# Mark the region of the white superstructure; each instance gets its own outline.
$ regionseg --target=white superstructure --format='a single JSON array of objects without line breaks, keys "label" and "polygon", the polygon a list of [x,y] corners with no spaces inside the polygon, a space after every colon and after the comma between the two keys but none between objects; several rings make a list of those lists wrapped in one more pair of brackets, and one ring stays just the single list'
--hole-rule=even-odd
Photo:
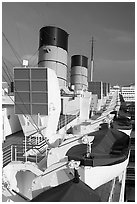
[{"label": "white superstructure", "polygon": [[133,85],[125,86],[121,87],[121,94],[122,94],[125,101],[128,102],[135,102],[135,84],[131,84]]}]

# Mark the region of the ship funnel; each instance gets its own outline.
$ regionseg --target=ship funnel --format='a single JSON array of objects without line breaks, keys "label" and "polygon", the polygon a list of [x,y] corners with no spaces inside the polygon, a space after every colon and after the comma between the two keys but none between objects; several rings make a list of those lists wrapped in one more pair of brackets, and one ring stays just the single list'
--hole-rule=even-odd
[{"label": "ship funnel", "polygon": [[58,78],[59,82],[60,89],[67,86],[67,65],[68,47],[68,33],[61,29],[57,27],[49,26],[45,26],[47,27],[42,27],[40,30],[39,50],[39,52],[38,67],[47,67],[52,69],[55,71]]},{"label": "ship funnel", "polygon": [[74,85],[74,90],[77,91],[84,89],[87,89],[87,85],[88,81],[87,83],[88,71],[88,58],[82,55],[75,55],[71,57],[71,85]]}]

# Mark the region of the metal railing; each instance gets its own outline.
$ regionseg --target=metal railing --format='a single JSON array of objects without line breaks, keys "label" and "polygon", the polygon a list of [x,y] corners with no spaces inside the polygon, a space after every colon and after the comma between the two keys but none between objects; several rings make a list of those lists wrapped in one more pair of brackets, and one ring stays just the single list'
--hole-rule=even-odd
[{"label": "metal railing", "polygon": [[[28,138],[27,139],[26,150],[29,151],[30,149],[35,150],[37,150],[37,154],[36,152],[35,156],[29,156],[25,157],[25,140],[23,140],[23,144],[15,144],[9,145],[3,148],[3,167],[5,166],[12,161],[26,161],[27,158],[27,161],[31,161],[34,162],[39,163],[44,156],[48,154],[47,153],[48,149],[46,145],[47,145],[46,140],[42,138],[36,137],[32,137],[32,136]],[[58,126],[58,130],[60,129],[72,121],[76,118],[78,117],[79,113],[76,115],[64,115],[60,117],[60,120]]]},{"label": "metal railing", "polygon": [[79,113],[75,115],[61,115],[60,118],[57,130],[61,129],[63,127],[73,121],[73,120],[79,116]]},{"label": "metal railing", "polygon": [[3,166],[5,166],[12,161],[13,150],[13,146],[11,145],[9,145],[4,148],[3,149]]},{"label": "metal railing", "polygon": [[[15,144],[9,145],[5,147],[1,150],[3,150],[3,167],[4,167],[9,163],[13,161],[23,161],[25,162],[27,157],[27,161],[36,162],[34,163],[39,163],[43,157],[47,154],[47,148],[45,147],[46,143],[44,140],[41,144],[36,145],[32,145],[28,144],[26,145],[27,147],[27,151],[31,149],[39,150],[37,151],[39,154],[39,155],[37,154],[33,156],[27,156],[26,158],[25,153],[25,145],[23,144]],[[45,155],[42,154],[46,153],[45,154]]]}]

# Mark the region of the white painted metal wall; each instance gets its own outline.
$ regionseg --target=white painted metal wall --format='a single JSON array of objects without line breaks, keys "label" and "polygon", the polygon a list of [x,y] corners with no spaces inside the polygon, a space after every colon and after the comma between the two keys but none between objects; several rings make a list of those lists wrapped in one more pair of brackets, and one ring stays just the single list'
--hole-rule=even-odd
[{"label": "white painted metal wall", "polygon": [[45,46],[44,44],[39,50],[39,67],[46,67],[50,68],[54,70],[58,78],[59,82],[59,86],[62,87],[66,86],[67,82],[67,51],[59,47],[49,45]]},{"label": "white painted metal wall", "polygon": [[77,90],[87,89],[88,82],[87,81],[88,69],[86,67],[78,66],[73,66],[71,69],[71,84],[74,85],[76,91]]},{"label": "white painted metal wall", "polygon": [[17,115],[14,114],[14,105],[6,105],[8,106],[2,109],[3,129],[3,139],[4,141],[6,137],[21,130],[22,129]]}]

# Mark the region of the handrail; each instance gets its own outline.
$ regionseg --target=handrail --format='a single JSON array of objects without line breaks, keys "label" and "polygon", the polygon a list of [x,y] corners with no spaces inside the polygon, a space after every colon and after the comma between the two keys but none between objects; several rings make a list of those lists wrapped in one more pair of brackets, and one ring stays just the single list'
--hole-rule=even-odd
[{"label": "handrail", "polygon": [[2,147],[2,150],[6,149],[12,146],[10,145],[12,144],[8,145],[4,147]]},{"label": "handrail", "polygon": [[[25,152],[24,144],[11,144],[13,145],[8,145],[8,146],[3,148],[2,151],[3,149],[3,167],[5,166],[12,161],[18,161],[16,160],[24,161],[25,159],[25,157],[23,156]],[[40,153],[41,155],[43,152],[39,150],[42,149],[45,145],[46,141],[45,141],[40,145],[41,144],[37,145],[31,145],[27,144],[27,150],[31,149],[34,148],[32,149],[37,149]],[[35,161],[37,164],[38,159],[39,159],[43,157],[42,155],[40,156],[36,155],[35,157]],[[27,156],[28,160],[29,160],[33,158],[28,156],[28,158]]]},{"label": "handrail", "polygon": [[[79,113],[75,114],[77,115],[65,115],[67,116],[63,115],[61,116],[63,116],[61,121],[59,122],[57,130],[61,129],[63,127],[72,121],[76,118],[78,117]],[[63,119],[63,117],[64,117],[64,118]]]},{"label": "handrail", "polygon": [[7,164],[11,162],[12,158],[12,152],[11,148],[12,150],[12,145],[8,145],[6,148],[2,148],[7,150],[5,151],[3,151],[3,167],[7,165]]},{"label": "handrail", "polygon": [[[14,143],[5,147],[2,148],[3,152],[3,167],[5,166],[12,161],[17,161],[18,159],[22,161],[23,160],[25,160],[25,157],[23,156],[25,152],[24,150],[25,150],[24,142],[23,140],[23,144],[16,144]],[[32,144],[30,143],[29,145],[28,140],[26,146],[27,146],[27,150],[31,149],[35,149],[39,151],[40,154],[42,154],[45,152],[41,150],[43,149],[42,148],[47,144],[46,140],[42,140],[40,143],[36,144]],[[71,118],[70,115],[67,115],[67,117],[64,116],[63,120],[60,121],[60,124],[58,124],[58,127],[62,128],[64,126],[73,120],[78,117],[79,113],[75,114],[77,115],[71,115]],[[43,155],[39,156],[38,156],[36,153],[35,159],[37,164],[38,157],[43,157],[41,156]],[[28,155],[28,160],[30,159]],[[45,151],[47,151],[46,149]]]}]

